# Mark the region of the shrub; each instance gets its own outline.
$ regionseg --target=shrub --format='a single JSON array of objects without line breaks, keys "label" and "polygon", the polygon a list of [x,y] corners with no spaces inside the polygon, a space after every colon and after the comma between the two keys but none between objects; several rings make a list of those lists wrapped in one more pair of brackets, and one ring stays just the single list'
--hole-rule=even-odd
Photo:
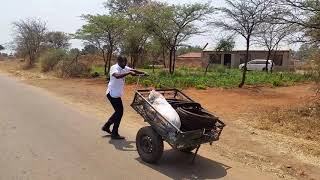
[{"label": "shrub", "polygon": [[283,86],[283,85],[282,81],[278,79],[274,79],[272,82],[272,85],[275,87]]},{"label": "shrub", "polygon": [[196,89],[205,90],[207,87],[205,85],[201,84],[200,85],[196,85],[195,87]]},{"label": "shrub", "polygon": [[143,80],[142,83],[145,87],[149,87],[152,86],[153,83],[149,80],[147,79],[148,80]]},{"label": "shrub", "polygon": [[222,65],[218,65],[214,67],[214,70],[219,73],[225,73],[226,71],[226,67]]},{"label": "shrub", "polygon": [[41,71],[43,72],[47,72],[53,70],[56,65],[62,60],[67,57],[67,53],[65,50],[61,49],[50,49],[52,50],[48,50],[41,54],[39,58],[40,66]]},{"label": "shrub", "polygon": [[91,75],[92,78],[96,78],[100,76],[101,75],[97,72],[92,72]]},{"label": "shrub", "polygon": [[74,56],[69,54],[67,57],[62,60],[55,66],[55,70],[57,74],[58,77],[66,78],[81,77],[89,77],[90,75],[91,70],[90,65],[83,63],[78,61],[77,57],[72,57]]}]

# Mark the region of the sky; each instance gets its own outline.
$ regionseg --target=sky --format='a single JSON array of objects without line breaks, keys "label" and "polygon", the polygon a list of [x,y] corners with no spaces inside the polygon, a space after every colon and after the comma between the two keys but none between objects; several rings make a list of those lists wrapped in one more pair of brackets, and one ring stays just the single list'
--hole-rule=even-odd
[{"label": "sky", "polygon": [[[48,29],[52,31],[62,31],[68,33],[73,33],[85,23],[80,16],[83,14],[98,14],[107,13],[107,11],[102,4],[107,0],[26,0],[6,0],[1,3],[0,10],[2,15],[0,19],[0,45],[10,46],[13,38],[13,27],[11,23],[28,18],[39,18],[47,23]],[[208,32],[202,35],[192,37],[186,44],[203,46],[207,43],[209,43],[209,47],[214,47],[217,40],[223,33],[216,30],[209,30]],[[159,0],[163,2],[179,4],[188,3],[199,2],[199,0]],[[236,38],[236,49],[244,49],[244,43],[240,38]],[[81,48],[82,44],[79,40],[72,40],[71,42],[73,47]],[[215,6],[224,6],[223,0],[212,0],[211,3]]]}]

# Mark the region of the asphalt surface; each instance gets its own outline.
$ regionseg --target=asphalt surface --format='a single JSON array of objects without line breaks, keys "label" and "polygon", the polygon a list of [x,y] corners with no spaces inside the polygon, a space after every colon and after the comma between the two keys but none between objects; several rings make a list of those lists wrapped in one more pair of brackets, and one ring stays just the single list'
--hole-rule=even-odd
[{"label": "asphalt surface", "polygon": [[135,148],[135,136],[136,132],[132,132],[127,128],[122,130],[127,137],[127,141],[114,141],[100,131],[101,121],[84,114],[69,106],[61,102],[44,90],[27,85],[6,76],[0,75],[0,180],[36,180],[53,179],[70,180],[75,179],[79,180],[122,179],[271,179],[255,169],[244,167],[240,164],[227,160],[222,163],[213,160],[214,157],[205,157],[200,154],[197,158],[195,164],[190,164],[192,158],[192,154],[186,154],[170,150],[166,150],[161,161],[156,165],[152,165],[146,164],[141,161]]}]

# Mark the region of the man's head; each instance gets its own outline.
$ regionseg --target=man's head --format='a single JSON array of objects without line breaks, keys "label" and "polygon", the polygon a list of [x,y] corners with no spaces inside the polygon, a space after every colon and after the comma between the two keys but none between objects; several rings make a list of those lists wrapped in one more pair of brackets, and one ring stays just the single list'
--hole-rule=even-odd
[{"label": "man's head", "polygon": [[121,55],[117,57],[117,62],[119,66],[123,69],[124,69],[127,64],[127,58]]}]

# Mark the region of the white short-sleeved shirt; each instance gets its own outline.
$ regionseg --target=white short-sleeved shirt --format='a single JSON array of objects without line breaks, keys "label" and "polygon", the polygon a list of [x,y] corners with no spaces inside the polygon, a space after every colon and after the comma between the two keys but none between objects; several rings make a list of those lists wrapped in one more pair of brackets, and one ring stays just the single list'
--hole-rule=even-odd
[{"label": "white short-sleeved shirt", "polygon": [[109,93],[111,97],[116,98],[121,97],[123,94],[125,82],[125,78],[122,78],[118,79],[113,76],[114,73],[124,73],[128,72],[133,69],[127,66],[123,69],[117,64],[116,64],[112,66],[111,65],[110,72],[110,79],[106,93],[107,94]]}]

